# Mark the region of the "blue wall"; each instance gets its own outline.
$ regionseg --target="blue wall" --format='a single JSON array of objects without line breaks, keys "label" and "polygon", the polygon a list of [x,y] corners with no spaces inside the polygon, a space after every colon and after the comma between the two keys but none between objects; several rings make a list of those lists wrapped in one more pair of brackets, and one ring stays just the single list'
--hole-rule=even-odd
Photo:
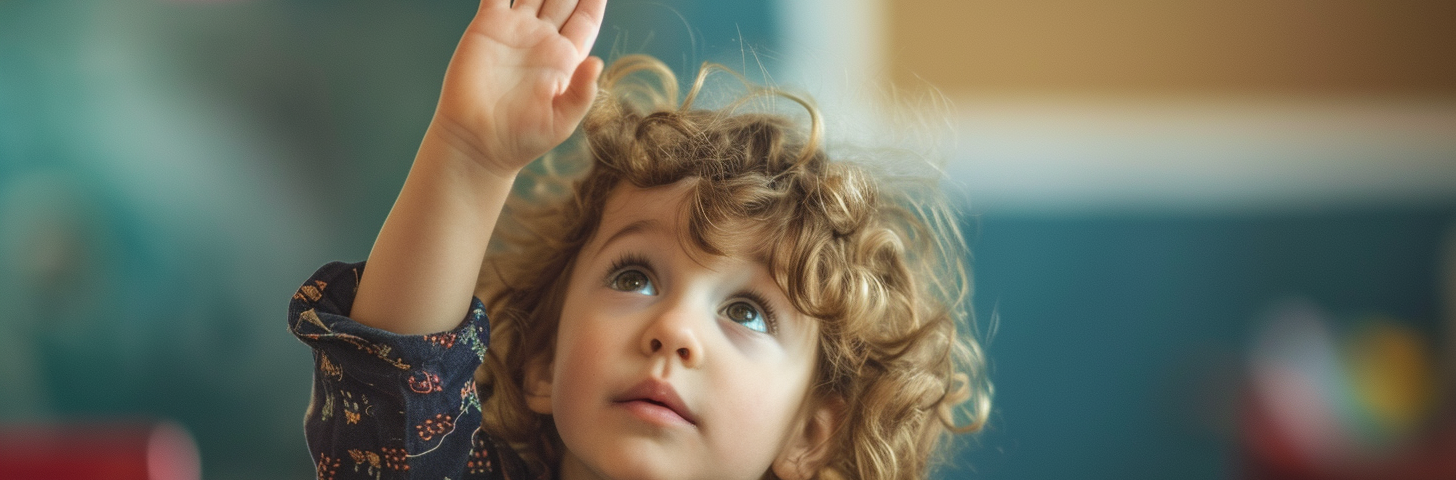
[{"label": "blue wall", "polygon": [[1270,308],[1290,299],[1310,301],[1328,313],[1337,329],[1352,327],[1372,315],[1391,316],[1435,339],[1441,316],[1437,267],[1447,233],[1456,223],[1456,205],[1439,208],[1313,211],[1258,214],[1021,216],[987,213],[970,221],[977,287],[976,306],[983,328],[998,318],[988,347],[996,389],[995,410],[989,429],[958,459],[961,468],[947,476],[998,479],[1120,478],[1231,478],[1242,465],[1236,435],[1247,349]]}]

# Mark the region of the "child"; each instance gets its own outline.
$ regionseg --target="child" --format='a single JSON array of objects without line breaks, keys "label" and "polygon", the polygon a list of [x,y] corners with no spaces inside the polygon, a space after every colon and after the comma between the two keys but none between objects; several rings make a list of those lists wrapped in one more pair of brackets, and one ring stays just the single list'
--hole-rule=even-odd
[{"label": "child", "polygon": [[[977,430],[986,416],[990,398],[975,342],[957,332],[969,288],[962,245],[946,203],[880,184],[865,169],[830,161],[821,147],[820,121],[811,106],[807,132],[780,115],[691,109],[704,74],[679,106],[674,77],[660,62],[643,57],[624,57],[603,74],[603,62],[590,56],[606,0],[484,0],[449,65],[437,110],[403,188],[377,239],[367,265],[327,264],[295,294],[289,313],[292,332],[315,349],[316,379],[305,425],[319,478],[655,478],[922,479],[944,432]],[[580,123],[584,130],[586,172],[574,180],[549,173],[568,157],[548,157],[544,174],[506,206],[515,178],[529,162],[566,140]],[[659,89],[632,80],[657,76]]]}]

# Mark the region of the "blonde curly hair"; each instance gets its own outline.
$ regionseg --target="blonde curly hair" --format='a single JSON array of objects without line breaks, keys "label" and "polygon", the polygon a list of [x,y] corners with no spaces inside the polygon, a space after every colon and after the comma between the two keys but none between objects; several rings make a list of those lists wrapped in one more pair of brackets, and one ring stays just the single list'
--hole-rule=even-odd
[{"label": "blonde curly hair", "polygon": [[[551,417],[531,412],[521,391],[529,364],[552,352],[567,281],[578,252],[597,230],[608,195],[621,184],[645,188],[688,181],[686,240],[705,253],[720,255],[736,231],[724,228],[736,221],[749,221],[762,231],[769,271],[796,309],[820,321],[817,361],[809,399],[840,404],[840,420],[830,439],[828,459],[818,477],[881,480],[925,478],[949,432],[979,431],[988,416],[991,396],[982,353],[970,330],[968,254],[949,203],[936,193],[936,178],[896,182],[876,178],[867,168],[829,159],[822,147],[823,129],[818,111],[804,99],[775,89],[755,87],[731,105],[709,111],[692,107],[711,71],[728,69],[705,63],[682,103],[677,101],[677,79],[661,62],[646,56],[625,56],[602,75],[600,93],[583,123],[584,136],[574,149],[560,149],[526,172],[508,204],[477,287],[492,317],[491,346],[477,377],[486,431],[514,448],[534,474],[545,472],[559,461],[562,447]],[[742,112],[752,99],[785,98],[803,106],[809,116],[807,130],[783,114]]]}]

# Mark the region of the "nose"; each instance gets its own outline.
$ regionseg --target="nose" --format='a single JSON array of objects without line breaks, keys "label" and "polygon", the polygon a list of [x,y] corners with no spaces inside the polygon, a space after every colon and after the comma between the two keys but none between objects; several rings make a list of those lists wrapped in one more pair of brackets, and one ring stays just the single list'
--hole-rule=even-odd
[{"label": "nose", "polygon": [[645,331],[642,340],[642,353],[647,356],[664,355],[677,358],[685,368],[695,368],[701,364],[704,352],[695,325],[701,321],[685,308],[675,307],[658,314]]}]

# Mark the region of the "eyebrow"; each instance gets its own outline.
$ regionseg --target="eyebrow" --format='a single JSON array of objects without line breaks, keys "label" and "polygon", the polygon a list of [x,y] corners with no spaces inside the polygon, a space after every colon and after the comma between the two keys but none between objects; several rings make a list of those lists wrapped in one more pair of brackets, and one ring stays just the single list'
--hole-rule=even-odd
[{"label": "eyebrow", "polygon": [[617,231],[607,238],[597,250],[604,250],[613,242],[623,237],[633,234],[651,231],[659,231],[663,229],[661,222],[653,219],[642,219],[630,223]]},{"label": "eyebrow", "polygon": [[[631,235],[649,232],[660,232],[666,230],[662,222],[655,219],[641,219],[630,223],[618,230],[608,237],[597,249],[598,252],[603,251],[615,241]],[[770,254],[766,251],[759,249],[755,249],[746,257],[768,268],[770,263],[769,258]]]}]

